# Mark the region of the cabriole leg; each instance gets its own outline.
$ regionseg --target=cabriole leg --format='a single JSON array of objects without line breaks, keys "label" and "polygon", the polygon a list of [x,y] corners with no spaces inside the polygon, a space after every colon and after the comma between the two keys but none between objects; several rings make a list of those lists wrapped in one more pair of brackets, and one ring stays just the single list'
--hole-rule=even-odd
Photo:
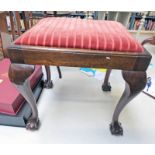
[{"label": "cabriole leg", "polygon": [[110,125],[110,130],[113,135],[123,135],[123,128],[121,127],[121,123],[119,123],[118,118],[119,120],[119,116],[124,107],[137,95],[143,90],[146,84],[146,72],[130,71],[122,71],[122,74],[125,81],[125,89],[122,96],[121,97],[115,109],[113,116],[112,123]]},{"label": "cabriole leg", "polygon": [[27,120],[26,124],[26,128],[31,130],[35,130],[38,129],[39,125],[38,112],[35,99],[32,92],[28,78],[33,72],[35,68],[33,67],[35,66],[30,65],[12,64],[11,63],[9,70],[9,77],[11,82],[15,85],[17,89],[29,104],[31,108],[32,112],[32,113],[31,117]]}]

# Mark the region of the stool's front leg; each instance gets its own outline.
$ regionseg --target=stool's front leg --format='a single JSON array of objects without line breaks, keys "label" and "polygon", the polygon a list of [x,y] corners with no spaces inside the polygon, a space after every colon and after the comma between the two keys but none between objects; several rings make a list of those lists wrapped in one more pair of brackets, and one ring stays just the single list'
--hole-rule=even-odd
[{"label": "stool's front leg", "polygon": [[32,112],[32,113],[31,117],[27,120],[26,128],[31,130],[35,130],[38,129],[39,125],[38,112],[36,105],[36,102],[32,92],[28,78],[33,72],[35,68],[33,67],[35,66],[30,65],[12,64],[11,63],[9,70],[9,77],[11,82],[15,85],[17,89],[22,95],[29,104],[31,108]]},{"label": "stool's front leg", "polygon": [[119,101],[115,109],[113,116],[112,123],[110,125],[110,129],[112,134],[117,135],[123,135],[123,129],[118,121],[119,116],[124,107],[137,95],[143,90],[146,84],[146,72],[139,71],[122,71],[122,74],[124,79],[126,83],[125,85],[125,89],[122,96]]}]

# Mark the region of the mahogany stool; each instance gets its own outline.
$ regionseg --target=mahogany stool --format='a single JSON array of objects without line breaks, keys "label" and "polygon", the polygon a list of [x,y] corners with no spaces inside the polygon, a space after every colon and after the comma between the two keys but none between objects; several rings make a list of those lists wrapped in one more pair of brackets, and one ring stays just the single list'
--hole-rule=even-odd
[{"label": "mahogany stool", "polygon": [[125,89],[115,109],[110,127],[110,130],[113,135],[123,135],[123,129],[118,121],[120,113],[127,104],[137,95],[142,91],[146,83],[146,71],[151,59],[151,56],[147,50],[141,46],[141,44],[130,35],[126,29],[120,23],[113,21],[87,20],[68,18],[57,18],[49,17],[41,20],[33,27],[22,35],[9,46],[8,49],[9,56],[12,63],[9,70],[9,77],[12,83],[14,83],[21,94],[22,94],[29,104],[32,110],[32,116],[27,122],[27,129],[36,130],[39,126],[38,111],[36,106],[36,102],[31,91],[28,78],[34,71],[34,65],[38,64],[42,65],[46,65],[78,67],[89,67],[113,69],[117,69],[122,70],[122,75],[125,81]]}]

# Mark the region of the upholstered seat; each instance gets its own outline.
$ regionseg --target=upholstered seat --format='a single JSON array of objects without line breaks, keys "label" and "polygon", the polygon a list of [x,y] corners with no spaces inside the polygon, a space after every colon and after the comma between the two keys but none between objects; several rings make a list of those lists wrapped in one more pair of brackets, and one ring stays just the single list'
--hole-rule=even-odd
[{"label": "upholstered seat", "polygon": [[24,45],[43,46],[65,48],[72,48],[89,49],[106,51],[133,52],[143,52],[143,48],[137,40],[133,38],[129,32],[127,30],[121,23],[113,21],[95,20],[86,20],[71,18],[56,18],[50,17],[52,18],[46,18],[41,20],[33,27],[18,38],[15,42],[15,44]]}]

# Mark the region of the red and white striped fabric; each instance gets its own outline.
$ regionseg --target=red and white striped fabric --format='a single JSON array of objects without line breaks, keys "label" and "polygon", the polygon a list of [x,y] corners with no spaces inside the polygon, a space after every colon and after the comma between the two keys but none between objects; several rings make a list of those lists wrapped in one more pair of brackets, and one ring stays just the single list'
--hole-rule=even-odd
[{"label": "red and white striped fabric", "polygon": [[43,46],[65,48],[71,48],[90,49],[108,51],[132,52],[142,52],[143,48],[137,40],[133,38],[124,26],[118,22],[113,21],[95,20],[91,20],[71,18],[57,18],[51,17],[49,18],[45,18],[41,20],[33,27],[18,38],[15,42],[15,44],[24,45]]}]

